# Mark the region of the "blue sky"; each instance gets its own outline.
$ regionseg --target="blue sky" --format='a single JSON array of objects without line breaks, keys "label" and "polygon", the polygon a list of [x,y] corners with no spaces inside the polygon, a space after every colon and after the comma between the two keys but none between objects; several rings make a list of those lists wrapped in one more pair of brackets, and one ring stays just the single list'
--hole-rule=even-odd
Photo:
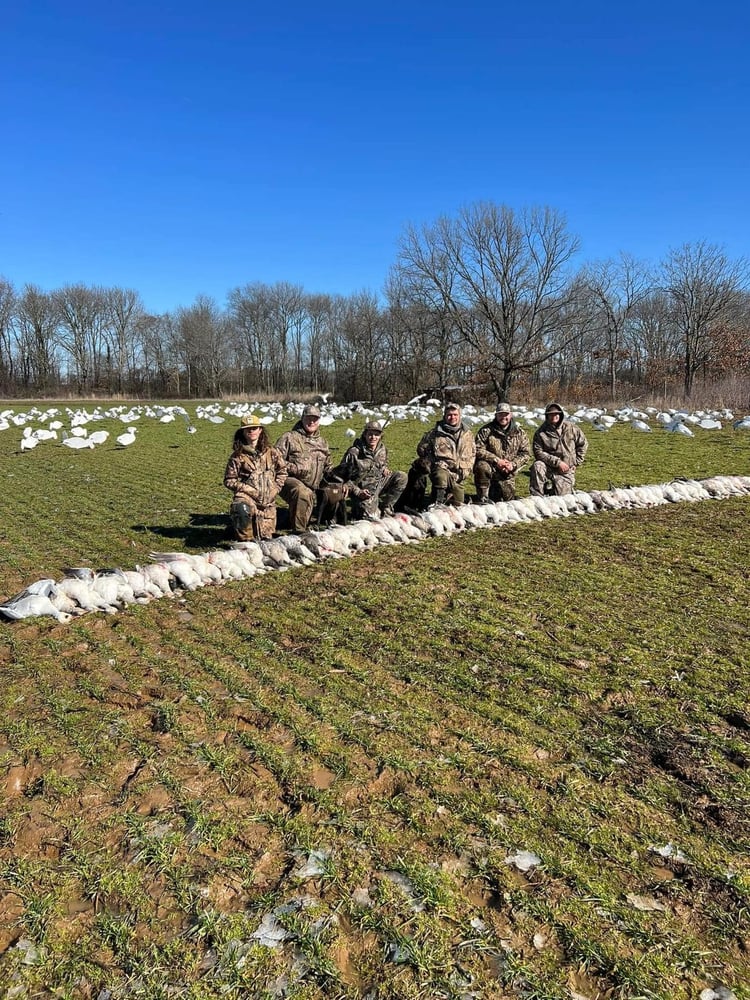
[{"label": "blue sky", "polygon": [[20,287],[28,281],[49,290],[71,281],[136,288],[151,311],[166,311],[208,294],[223,304],[229,290],[249,282],[291,281],[311,292],[381,291],[405,225],[431,222],[472,202],[488,199],[514,207],[548,205],[563,213],[581,241],[580,263],[627,253],[656,263],[671,247],[702,239],[723,245],[732,257],[747,256],[750,221],[750,74],[747,55],[750,21],[747,3],[547,3],[512,6],[504,3],[353,3],[157,2],[8,0],[4,7],[0,65],[0,112],[4,142],[0,163],[0,274]]}]

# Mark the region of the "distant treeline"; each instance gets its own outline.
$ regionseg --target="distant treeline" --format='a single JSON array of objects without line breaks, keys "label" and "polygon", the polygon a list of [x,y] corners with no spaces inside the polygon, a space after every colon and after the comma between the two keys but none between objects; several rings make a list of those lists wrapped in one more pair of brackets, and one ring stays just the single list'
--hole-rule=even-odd
[{"label": "distant treeline", "polygon": [[720,246],[698,241],[669,251],[662,262],[652,266],[623,254],[618,259],[573,266],[580,245],[560,214],[551,208],[516,209],[480,202],[452,217],[406,231],[381,296],[366,290],[347,296],[308,293],[300,285],[252,283],[230,290],[224,305],[204,296],[159,316],[146,312],[138,291],[77,284],[47,291],[30,284],[19,289],[0,277],[0,390],[6,397],[62,395],[162,398],[273,396],[332,392],[338,400],[366,399],[390,402],[449,385],[465,386],[478,401],[528,394],[613,399],[644,395],[688,399],[699,389],[703,398],[734,392],[738,399],[724,398],[726,405],[746,405],[750,373],[750,301],[748,261],[729,259]]}]

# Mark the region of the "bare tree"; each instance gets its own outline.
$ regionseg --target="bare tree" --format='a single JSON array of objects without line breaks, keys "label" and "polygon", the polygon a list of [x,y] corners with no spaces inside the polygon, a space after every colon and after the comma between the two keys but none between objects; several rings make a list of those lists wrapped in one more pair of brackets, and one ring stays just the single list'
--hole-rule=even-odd
[{"label": "bare tree", "polygon": [[560,318],[574,302],[566,267],[578,249],[579,240],[568,232],[564,218],[551,208],[531,208],[517,213],[511,208],[486,201],[462,210],[457,219],[440,218],[434,225],[408,229],[401,243],[396,269],[403,280],[413,283],[434,307],[446,309],[459,332],[480,361],[499,398],[505,397],[516,374],[536,368],[560,349]]},{"label": "bare tree", "polygon": [[191,307],[178,310],[176,331],[184,365],[188,374],[188,394],[206,394],[215,398],[221,395],[222,382],[229,364],[230,349],[229,326],[226,317],[211,298],[199,295]]},{"label": "bare tree", "polygon": [[748,262],[743,258],[735,261],[729,260],[722,247],[702,241],[671,250],[662,266],[663,286],[671,301],[682,340],[684,355],[684,390],[686,398],[691,396],[696,372],[710,360],[714,342],[713,335],[717,324],[729,318],[733,309],[739,306],[741,292],[748,284]]},{"label": "bare tree", "polygon": [[304,307],[308,318],[308,358],[309,372],[306,386],[314,392],[330,391],[333,367],[328,348],[331,342],[331,329],[335,315],[335,298],[329,295],[317,294],[305,295]]},{"label": "bare tree", "polygon": [[122,393],[126,382],[137,366],[140,353],[140,335],[145,311],[139,293],[133,290],[116,287],[104,290],[108,317],[106,333],[110,373],[110,391]]},{"label": "bare tree", "polygon": [[669,383],[675,378],[681,363],[681,353],[680,338],[670,301],[665,292],[655,288],[635,306],[631,320],[626,329],[626,335],[639,378],[648,388],[661,390],[666,398]]},{"label": "bare tree", "polygon": [[106,297],[103,288],[69,284],[52,293],[58,320],[58,334],[60,346],[72,362],[73,375],[78,393],[83,394],[98,385],[105,355],[108,312]]},{"label": "bare tree", "polygon": [[623,253],[618,260],[609,260],[593,264],[583,270],[582,282],[592,301],[594,333],[607,362],[607,375],[611,397],[615,400],[618,368],[628,350],[626,331],[636,308],[651,289],[647,267]]},{"label": "bare tree", "polygon": [[59,375],[55,350],[57,317],[55,305],[51,295],[42,291],[38,286],[26,284],[17,304],[17,335],[18,356],[23,387],[44,391],[50,389],[57,380]]},{"label": "bare tree", "polygon": [[390,363],[395,369],[400,391],[412,396],[427,387],[435,387],[449,384],[457,380],[458,347],[460,337],[449,310],[424,299],[420,294],[420,288],[412,283],[403,281],[400,272],[394,268],[389,277],[385,288],[388,305],[387,328],[391,341]]},{"label": "bare tree", "polygon": [[271,307],[270,322],[271,335],[269,344],[273,392],[289,392],[294,379],[299,371],[299,359],[301,352],[301,343],[299,336],[303,294],[303,287],[285,282],[279,282],[269,288],[270,303]]},{"label": "bare tree", "polygon": [[6,279],[0,277],[0,388],[7,392],[12,388],[14,375],[13,340],[13,329],[16,306],[16,293],[13,285]]}]

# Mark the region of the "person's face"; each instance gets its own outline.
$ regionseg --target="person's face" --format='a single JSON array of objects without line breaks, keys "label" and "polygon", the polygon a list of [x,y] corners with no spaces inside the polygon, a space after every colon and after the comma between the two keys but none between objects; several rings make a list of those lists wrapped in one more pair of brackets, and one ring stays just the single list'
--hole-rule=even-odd
[{"label": "person's face", "polygon": [[561,423],[562,419],[562,414],[558,412],[554,411],[549,414],[547,418],[549,423],[553,426],[557,426]]},{"label": "person's face", "polygon": [[320,420],[319,416],[310,415],[302,417],[303,428],[307,434],[313,434],[318,429]]},{"label": "person's face", "polygon": [[446,411],[444,418],[446,423],[450,426],[454,427],[458,425],[460,421],[460,413],[457,409],[452,409]]},{"label": "person's face", "polygon": [[365,432],[365,440],[367,444],[370,449],[374,449],[377,445],[381,437],[381,433],[377,431],[373,430],[369,430]]},{"label": "person's face", "polygon": [[250,444],[254,446],[256,445],[261,434],[262,427],[258,426],[259,427],[245,427],[244,432],[245,440]]},{"label": "person's face", "polygon": [[507,428],[511,421],[512,414],[508,413],[497,413],[495,417],[496,423],[503,429]]}]

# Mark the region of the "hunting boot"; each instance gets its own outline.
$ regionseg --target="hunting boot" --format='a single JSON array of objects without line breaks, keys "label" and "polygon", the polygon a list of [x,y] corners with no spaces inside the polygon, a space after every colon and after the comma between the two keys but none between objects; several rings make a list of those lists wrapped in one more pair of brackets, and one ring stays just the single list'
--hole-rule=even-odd
[{"label": "hunting boot", "polygon": [[487,505],[490,501],[488,493],[488,488],[485,486],[478,487],[478,488],[475,500],[475,503],[483,505]]},{"label": "hunting boot", "polygon": [[445,506],[446,502],[446,489],[442,488],[435,488],[433,496],[433,503],[436,505]]}]

